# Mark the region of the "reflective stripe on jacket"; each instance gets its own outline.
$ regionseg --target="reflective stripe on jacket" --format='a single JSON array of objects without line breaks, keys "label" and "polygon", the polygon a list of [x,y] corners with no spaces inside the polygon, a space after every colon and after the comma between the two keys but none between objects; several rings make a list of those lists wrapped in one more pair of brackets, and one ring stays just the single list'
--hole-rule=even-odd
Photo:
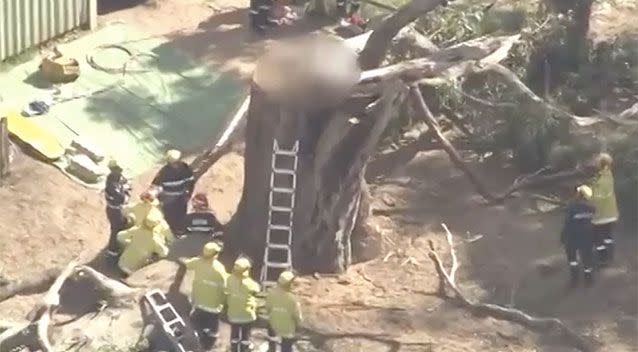
[{"label": "reflective stripe on jacket", "polygon": [[168,255],[168,249],[165,244],[163,237],[158,235],[152,231],[143,227],[137,226],[121,232],[117,235],[118,242],[122,243],[126,247],[119,259],[118,266],[125,272],[129,274],[145,266],[150,260],[155,253],[160,257],[164,257]]},{"label": "reflective stripe on jacket", "polygon": [[194,175],[189,165],[181,161],[177,168],[169,165],[162,167],[152,182],[153,185],[161,187],[161,196],[177,197],[192,193],[194,186]]},{"label": "reflective stripe on jacket", "polygon": [[274,286],[269,292],[266,299],[266,307],[269,318],[269,325],[276,334],[278,336],[285,338],[294,338],[297,327],[301,322],[302,316],[298,302],[295,299],[292,293],[284,290],[278,286]]},{"label": "reflective stripe on jacket", "polygon": [[218,313],[222,311],[225,301],[226,282],[228,275],[223,265],[218,260],[196,257],[187,260],[185,263],[187,269],[194,271],[194,276],[192,284],[191,299],[192,305],[197,308],[213,313]]},{"label": "reflective stripe on jacket", "polygon": [[601,224],[605,224],[617,221],[619,216],[614,186],[614,178],[612,172],[609,168],[604,168],[594,179],[591,185],[591,188],[593,193],[591,201],[596,210],[592,223],[596,225]]},{"label": "reflective stripe on jacket", "polygon": [[227,303],[227,312],[228,320],[232,323],[240,324],[252,322],[256,320],[256,313],[257,303],[255,295],[260,291],[260,285],[249,277],[247,271],[244,275],[233,272],[229,277],[227,281],[227,289],[226,293]]}]

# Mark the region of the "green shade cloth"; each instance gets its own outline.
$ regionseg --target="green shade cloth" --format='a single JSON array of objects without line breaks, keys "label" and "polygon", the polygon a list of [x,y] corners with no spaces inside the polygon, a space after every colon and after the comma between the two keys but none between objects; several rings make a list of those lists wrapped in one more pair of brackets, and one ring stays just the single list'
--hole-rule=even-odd
[{"label": "green shade cloth", "polygon": [[[78,40],[59,46],[60,51],[66,56],[74,58],[81,63],[81,74],[77,81],[60,86],[59,97],[73,99],[54,104],[46,115],[31,118],[52,132],[64,146],[68,146],[77,134],[102,149],[105,155],[115,157],[132,177],[147,171],[159,162],[167,148],[177,148],[188,154],[213,143],[220,135],[232,113],[245,98],[245,93],[239,81],[223,73],[211,72],[208,68],[197,65],[171,45],[166,37],[149,37],[132,26],[125,24],[114,24],[83,36]],[[45,85],[38,71],[39,58],[16,67],[0,76],[0,94],[8,105],[21,110],[28,101],[50,97],[54,92]],[[118,68],[127,62],[128,73],[109,73],[92,68],[87,62],[86,55],[92,55],[95,63],[103,67]],[[97,46],[117,44],[135,53],[144,53],[131,62],[126,52],[112,48],[96,51]],[[142,69],[149,71],[142,73],[134,72]]]}]

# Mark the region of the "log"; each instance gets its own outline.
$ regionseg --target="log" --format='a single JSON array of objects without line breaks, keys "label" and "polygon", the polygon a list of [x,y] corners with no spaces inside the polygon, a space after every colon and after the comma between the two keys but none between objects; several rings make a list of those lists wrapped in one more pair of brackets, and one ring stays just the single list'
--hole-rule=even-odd
[{"label": "log", "polygon": [[473,314],[490,316],[494,318],[513,322],[542,333],[555,333],[561,335],[569,344],[583,352],[592,352],[598,350],[595,346],[570,328],[560,320],[556,318],[535,317],[517,309],[504,307],[499,305],[476,302],[467,298],[459,288],[454,278],[454,272],[458,269],[458,265],[451,232],[447,228],[443,223],[446,233],[450,254],[453,260],[452,269],[448,272],[444,267],[442,261],[434,248],[434,243],[429,239],[429,251],[428,256],[432,261],[439,276],[455,294],[454,299],[458,303],[463,307],[471,311]]}]

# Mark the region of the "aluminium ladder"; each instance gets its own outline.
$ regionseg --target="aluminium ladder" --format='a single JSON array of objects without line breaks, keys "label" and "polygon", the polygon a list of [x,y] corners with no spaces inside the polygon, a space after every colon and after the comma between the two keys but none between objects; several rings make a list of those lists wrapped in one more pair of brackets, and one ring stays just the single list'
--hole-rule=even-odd
[{"label": "aluminium ladder", "polygon": [[188,328],[185,322],[173,306],[168,300],[163,292],[157,288],[148,292],[144,295],[144,299],[148,302],[151,307],[153,313],[161,327],[164,334],[169,340],[177,352],[194,352],[199,351],[199,347],[189,348],[188,340],[192,340],[197,338],[192,334],[192,330]]},{"label": "aluminium ladder", "polygon": [[264,262],[262,267],[260,280],[265,289],[276,283],[280,273],[292,268],[292,254],[291,250],[292,238],[293,214],[295,203],[295,197],[298,160],[299,140],[294,142],[292,149],[281,148],[277,140],[273,138],[269,200],[268,223],[264,253]]}]

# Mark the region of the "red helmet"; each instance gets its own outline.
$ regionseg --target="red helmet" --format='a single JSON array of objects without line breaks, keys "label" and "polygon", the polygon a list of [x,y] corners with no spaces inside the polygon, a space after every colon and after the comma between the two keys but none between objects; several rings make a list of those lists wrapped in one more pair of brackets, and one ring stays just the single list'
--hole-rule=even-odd
[{"label": "red helmet", "polygon": [[155,200],[156,198],[155,193],[150,191],[146,191],[141,194],[140,195],[140,199],[143,201],[147,201],[151,202]]},{"label": "red helmet", "polygon": [[206,194],[202,193],[198,193],[196,194],[195,194],[192,200],[193,204],[193,206],[198,207],[203,207],[207,208],[209,205]]}]

